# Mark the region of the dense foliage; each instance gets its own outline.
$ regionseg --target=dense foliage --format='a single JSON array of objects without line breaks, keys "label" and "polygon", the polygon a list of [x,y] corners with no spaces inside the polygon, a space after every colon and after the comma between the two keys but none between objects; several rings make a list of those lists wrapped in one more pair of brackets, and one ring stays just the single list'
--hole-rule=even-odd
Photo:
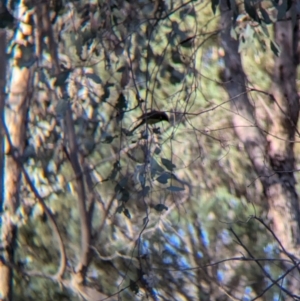
[{"label": "dense foliage", "polygon": [[[278,136],[274,129],[281,121],[274,108],[279,101],[272,88],[275,82],[273,68],[284,49],[276,39],[276,26],[287,21],[296,33],[299,13],[291,1],[199,1],[146,1],[52,1],[48,4],[25,1],[7,5],[8,10],[2,11],[3,20],[14,21],[1,24],[7,36],[7,58],[5,122],[3,126],[9,151],[5,153],[19,166],[21,177],[17,190],[20,201],[10,217],[17,230],[14,247],[13,274],[13,299],[18,300],[175,300],[287,300],[299,293],[288,280],[289,268],[296,265],[298,253],[276,231],[275,215],[268,215],[272,206],[263,177],[259,172],[245,137],[255,128],[267,139],[257,147],[267,152],[274,146],[268,136],[293,146],[298,137],[297,120],[293,124],[294,133],[285,138],[283,130]],[[11,129],[15,124],[10,115],[14,104],[9,94],[17,93],[20,77],[26,88],[26,117],[22,127],[24,146],[13,152],[16,146]],[[235,81],[234,86],[242,86],[251,106],[249,115],[239,103],[240,94],[231,95],[227,73],[230,68],[228,60],[235,50],[243,66],[235,62],[236,74],[243,70],[246,80]],[[161,122],[151,126],[146,124],[131,132],[141,114],[153,110],[165,111],[169,117],[169,122]],[[291,169],[275,168],[271,156],[262,159],[270,163],[269,178],[275,174],[295,174]],[[290,161],[295,170],[298,163],[296,147],[282,162]],[[236,123],[235,116],[242,116],[249,124]],[[224,22],[227,11],[231,13],[229,25]],[[6,213],[6,199],[2,204],[3,218]],[[228,52],[229,43],[239,46]]]}]

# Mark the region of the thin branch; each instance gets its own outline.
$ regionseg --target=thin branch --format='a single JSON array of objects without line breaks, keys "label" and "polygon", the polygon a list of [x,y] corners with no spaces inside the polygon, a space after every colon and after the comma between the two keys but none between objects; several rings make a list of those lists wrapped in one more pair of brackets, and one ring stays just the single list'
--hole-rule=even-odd
[{"label": "thin branch", "polygon": [[[255,261],[262,271],[265,276],[273,283],[271,284],[278,286],[278,288],[284,292],[289,296],[295,298],[295,297],[300,298],[300,297],[291,293],[286,289],[282,286],[281,287],[278,283],[281,279],[274,280],[271,276],[264,268],[259,261],[257,261],[250,251],[243,243],[240,239],[238,235],[236,234],[232,228],[230,228],[230,230],[233,234],[237,240],[239,244],[243,247],[249,255]],[[294,265],[293,268],[288,271],[291,272],[295,267]]]},{"label": "thin branch", "polygon": [[78,157],[79,151],[77,144],[74,123],[73,121],[71,108],[69,107],[67,111],[65,120],[66,126],[66,135],[68,139],[69,149],[70,149],[69,156],[71,165],[76,177],[76,185],[78,198],[77,199],[78,207],[80,218],[81,228],[81,252],[80,261],[77,266],[76,270],[77,272],[85,274],[89,261],[90,246],[91,234],[91,221],[88,220],[88,215],[86,207],[86,195],[85,190],[83,173],[79,161]]},{"label": "thin branch", "polygon": [[60,265],[55,277],[59,282],[62,277],[64,273],[66,266],[66,253],[62,238],[56,222],[54,217],[52,213],[48,208],[45,203],[43,199],[32,182],[27,172],[22,163],[20,156],[17,152],[13,145],[6,125],[2,119],[0,119],[1,124],[5,132],[5,136],[6,136],[9,147],[11,151],[10,155],[11,155],[20,168],[28,185],[36,198],[38,202],[42,207],[46,215],[50,222],[51,227],[52,227],[57,238],[58,243],[60,252]]}]

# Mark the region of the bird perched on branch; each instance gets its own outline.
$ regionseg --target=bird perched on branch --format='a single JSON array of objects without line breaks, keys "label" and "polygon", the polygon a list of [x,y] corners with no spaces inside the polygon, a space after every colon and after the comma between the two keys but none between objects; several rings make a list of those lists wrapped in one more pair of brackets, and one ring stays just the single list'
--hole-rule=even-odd
[{"label": "bird perched on branch", "polygon": [[142,125],[146,124],[150,125],[155,124],[162,121],[166,121],[169,122],[169,119],[167,115],[164,111],[159,111],[153,110],[149,112],[144,114],[138,118],[139,123],[130,131],[131,134]]}]

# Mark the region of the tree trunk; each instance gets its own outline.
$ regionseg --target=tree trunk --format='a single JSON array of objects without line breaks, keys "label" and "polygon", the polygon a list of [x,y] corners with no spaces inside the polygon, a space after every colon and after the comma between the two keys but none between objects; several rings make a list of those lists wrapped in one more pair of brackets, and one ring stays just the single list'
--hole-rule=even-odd
[{"label": "tree trunk", "polygon": [[[222,75],[225,88],[231,100],[231,108],[234,113],[233,120],[235,131],[240,141],[242,141],[254,168],[263,186],[268,202],[269,211],[274,233],[287,251],[297,256],[299,255],[300,223],[300,217],[299,202],[295,187],[296,182],[293,173],[295,160],[293,151],[299,108],[299,101],[296,88],[297,48],[297,27],[293,28],[292,21],[277,22],[275,26],[275,33],[276,41],[281,49],[281,53],[275,60],[273,84],[272,92],[274,97],[272,127],[267,139],[256,125],[255,111],[247,96],[246,83],[246,78],[238,51],[238,42],[231,37],[230,32],[232,21],[232,14],[227,1],[223,0],[220,2],[221,14],[221,42],[225,52],[225,69]],[[290,291],[297,292],[296,288],[290,283]]]},{"label": "tree trunk", "polygon": [[[5,111],[5,125],[10,142],[13,147],[9,147],[8,139],[6,139],[5,152],[5,171],[4,175],[5,187],[4,199],[2,205],[2,224],[1,235],[3,251],[3,259],[0,263],[0,293],[2,300],[12,300],[13,267],[14,263],[14,253],[16,238],[17,227],[14,223],[14,217],[19,205],[19,193],[21,185],[21,170],[18,162],[13,159],[12,152],[17,157],[21,157],[24,149],[25,141],[26,118],[28,102],[30,97],[30,82],[31,76],[30,71],[27,67],[20,68],[15,60],[11,71],[12,71],[8,97],[6,101],[8,107]],[[20,16],[24,17],[26,14],[26,7],[22,2],[20,5]],[[5,43],[1,42],[0,47],[5,48]],[[7,55],[0,55],[1,58],[5,58]],[[25,30],[28,34],[28,26]],[[1,65],[2,73],[4,67]],[[20,27],[24,25],[20,22]],[[13,52],[17,55],[18,51]],[[6,62],[3,63],[5,67]],[[22,28],[19,29],[23,32]],[[17,44],[15,47],[18,48]]]},{"label": "tree trunk", "polygon": [[[5,58],[6,56],[6,33],[5,29],[0,29],[0,112],[1,116],[0,117],[3,121],[4,112],[5,94],[6,72],[6,65],[7,63]],[[10,298],[11,292],[10,288],[11,286],[11,272],[9,268],[5,266],[3,261],[1,259],[0,264],[0,295],[7,299]],[[0,153],[0,187],[1,185],[0,192],[1,193],[0,200],[0,205],[1,214],[3,214],[4,208],[4,130],[1,123],[0,128],[1,129],[0,136],[0,148],[1,146]],[[2,241],[1,248],[4,248],[6,242]],[[3,235],[1,238],[3,239]]]},{"label": "tree trunk", "polygon": [[[286,249],[299,255],[298,247],[300,242],[299,227],[300,219],[299,202],[297,193],[295,187],[296,182],[293,171],[295,167],[294,148],[295,134],[297,130],[297,125],[299,110],[299,99],[296,86],[297,67],[298,63],[297,55],[298,37],[298,26],[293,26],[291,21],[285,22],[277,22],[275,25],[275,35],[276,41],[282,51],[275,61],[272,91],[274,98],[273,107],[272,111],[273,115],[273,121],[268,138],[269,145],[268,150],[268,154],[272,168],[278,176],[278,182],[270,187],[268,193],[270,209],[270,216],[272,217],[275,233],[284,245]],[[296,9],[293,4],[292,9]]]}]

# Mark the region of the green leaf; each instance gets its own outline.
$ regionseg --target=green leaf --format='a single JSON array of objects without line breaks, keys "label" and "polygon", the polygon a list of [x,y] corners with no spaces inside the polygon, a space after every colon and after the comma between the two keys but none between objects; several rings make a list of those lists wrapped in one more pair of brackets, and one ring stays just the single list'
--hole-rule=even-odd
[{"label": "green leaf", "polygon": [[108,87],[107,83],[104,87],[104,93],[101,97],[101,101],[106,102],[110,95],[109,85]]},{"label": "green leaf", "polygon": [[125,203],[129,201],[130,194],[129,194],[128,190],[124,189],[123,189],[121,193],[120,201],[121,201]]},{"label": "green leaf", "polygon": [[54,83],[54,86],[63,86],[68,78],[70,74],[70,70],[67,70],[62,72],[57,75]]},{"label": "green leaf", "polygon": [[262,7],[260,7],[260,11],[262,15],[263,20],[265,24],[272,24],[272,20],[270,18],[266,10]]},{"label": "green leaf", "polygon": [[279,56],[280,53],[280,49],[279,48],[274,42],[270,41],[270,46],[273,53],[277,56]]},{"label": "green leaf", "polygon": [[171,186],[166,188],[168,189],[166,190],[168,190],[172,192],[177,192],[182,191],[185,189],[183,187]]},{"label": "green leaf", "polygon": [[278,13],[277,16],[277,20],[281,20],[285,17],[288,6],[287,0],[283,0],[281,5],[278,5],[277,8]]},{"label": "green leaf", "polygon": [[154,209],[159,212],[162,212],[164,210],[168,210],[168,206],[167,208],[164,204],[158,204],[154,206]]},{"label": "green leaf", "polygon": [[278,21],[284,19],[285,15],[289,8],[288,7],[288,2],[287,0],[283,0],[280,6],[279,4],[277,7],[278,14],[277,12],[277,19]]},{"label": "green leaf", "polygon": [[131,219],[131,215],[128,209],[126,207],[123,211],[123,214],[129,219]]},{"label": "green leaf", "polygon": [[245,10],[252,19],[258,22],[260,21],[258,20],[260,20],[258,16],[255,8],[251,0],[245,0],[244,4]]},{"label": "green leaf", "polygon": [[103,83],[102,82],[99,76],[93,73],[88,73],[87,72],[86,77],[94,81],[95,83],[99,84]]},{"label": "green leaf", "polygon": [[193,41],[194,43],[195,36],[191,36],[193,37],[189,37],[180,42],[179,45],[183,46],[181,47],[189,48],[193,46]]},{"label": "green leaf", "polygon": [[123,212],[123,207],[122,203],[119,207],[118,205],[118,209],[117,207],[116,213],[120,213],[119,214]]},{"label": "green leaf", "polygon": [[164,173],[162,174],[157,178],[156,179],[159,183],[164,184],[166,184],[171,177],[169,173]]},{"label": "green leaf", "polygon": [[128,179],[127,177],[123,177],[116,185],[114,190],[116,193],[123,190],[126,185],[127,185]]},{"label": "green leaf", "polygon": [[121,166],[119,162],[120,161],[116,161],[114,164],[113,170],[112,171],[110,175],[109,176],[110,181],[111,179],[115,179],[115,178],[120,170],[121,170]]},{"label": "green leaf", "polygon": [[143,174],[141,173],[140,172],[138,178],[141,185],[144,186],[146,182],[146,178],[145,177],[143,172]]},{"label": "green leaf", "polygon": [[160,173],[164,172],[164,170],[153,157],[152,159],[151,157],[150,162],[151,171],[151,175],[152,179],[157,173],[161,174]]},{"label": "green leaf", "polygon": [[157,155],[161,153],[161,148],[160,148],[156,146],[155,150],[154,151],[155,154]]},{"label": "green leaf", "polygon": [[176,50],[172,49],[171,52],[171,54],[172,62],[176,64],[183,64],[183,59],[182,61],[181,53]]},{"label": "green leaf", "polygon": [[127,183],[128,179],[127,177],[123,177],[116,185],[114,189],[115,193],[116,191],[117,196],[116,198],[120,201],[121,201],[125,203],[129,200],[129,195],[130,197],[128,190],[126,188]]},{"label": "green leaf", "polygon": [[[169,65],[167,68],[167,70],[170,74],[170,78],[169,78],[171,83],[175,85],[180,83],[184,80],[185,76],[186,75],[182,72],[181,72],[173,67]],[[186,45],[187,45],[186,43],[181,46]]]},{"label": "green leaf", "polygon": [[138,294],[139,290],[139,287],[135,281],[132,281],[130,278],[130,284],[129,286],[131,291],[135,293],[136,294]]},{"label": "green leaf", "polygon": [[230,0],[230,3],[231,9],[233,13],[233,23],[234,25],[239,14],[238,8],[236,4],[236,1],[234,0]]},{"label": "green leaf", "polygon": [[215,16],[217,7],[219,4],[219,0],[212,0],[211,3],[212,10]]},{"label": "green leaf", "polygon": [[106,139],[102,141],[102,143],[109,144],[116,138],[119,136],[115,135],[115,136],[108,135],[104,138]]},{"label": "green leaf", "polygon": [[139,197],[145,197],[149,194],[150,190],[150,187],[149,186],[145,186],[139,193]]},{"label": "green leaf", "polygon": [[[138,144],[136,146],[127,152],[127,156],[133,160],[134,161],[140,163],[145,163],[146,158],[147,154],[147,152],[146,145],[142,145]],[[121,130],[128,136],[129,135],[128,130],[124,129]],[[130,130],[131,134],[132,136],[132,132]]]},{"label": "green leaf", "polygon": [[119,67],[116,71],[116,72],[121,73],[123,73],[126,69],[128,67],[124,66]]},{"label": "green leaf", "polygon": [[161,161],[164,166],[170,171],[174,170],[172,169],[177,167],[175,166],[177,165],[174,165],[170,160],[163,158],[161,158]]},{"label": "green leaf", "polygon": [[116,108],[121,109],[126,109],[127,107],[127,101],[123,93],[120,93],[117,103]]},{"label": "green leaf", "polygon": [[124,95],[122,94],[124,93],[120,93],[120,94],[118,98],[116,106],[117,112],[117,119],[119,122],[123,119],[124,115],[124,110],[128,109],[127,108],[127,104],[128,104],[126,99]]}]

